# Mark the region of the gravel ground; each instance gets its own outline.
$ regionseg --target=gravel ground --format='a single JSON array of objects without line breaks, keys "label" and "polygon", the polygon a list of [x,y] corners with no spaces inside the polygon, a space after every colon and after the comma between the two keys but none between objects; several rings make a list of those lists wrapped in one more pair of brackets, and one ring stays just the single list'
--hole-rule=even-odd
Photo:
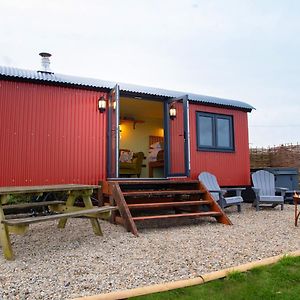
[{"label": "gravel ground", "polygon": [[228,226],[216,223],[214,219],[184,220],[176,221],[152,222],[140,224],[139,228],[140,236],[137,238],[126,232],[123,227],[101,221],[104,237],[99,237],[94,235],[89,221],[84,219],[71,219],[64,230],[57,229],[54,222],[48,222],[32,225],[25,236],[12,236],[12,242],[16,260],[11,262],[4,259],[0,248],[0,300],[13,299],[69,299],[80,296],[97,294],[117,290],[183,279],[192,278],[201,274],[300,249],[300,227],[295,227],[293,223],[293,206],[286,205],[284,211],[277,209],[265,209],[257,212],[248,204],[244,204],[242,213],[238,214],[234,208],[226,210],[234,226]]}]

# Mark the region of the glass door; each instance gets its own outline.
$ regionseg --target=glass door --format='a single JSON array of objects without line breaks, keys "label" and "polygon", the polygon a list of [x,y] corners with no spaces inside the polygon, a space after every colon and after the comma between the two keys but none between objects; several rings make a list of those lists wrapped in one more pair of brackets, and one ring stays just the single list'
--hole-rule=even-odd
[{"label": "glass door", "polygon": [[119,158],[118,160],[119,154],[119,86],[117,85],[109,92],[108,103],[108,107],[107,130],[107,178],[119,178]]},{"label": "glass door", "polygon": [[166,147],[165,156],[165,172],[168,177],[185,176],[189,176],[190,168],[189,134],[188,117],[188,95],[177,98],[173,98],[169,99],[165,102],[165,132],[166,142],[165,149]]}]

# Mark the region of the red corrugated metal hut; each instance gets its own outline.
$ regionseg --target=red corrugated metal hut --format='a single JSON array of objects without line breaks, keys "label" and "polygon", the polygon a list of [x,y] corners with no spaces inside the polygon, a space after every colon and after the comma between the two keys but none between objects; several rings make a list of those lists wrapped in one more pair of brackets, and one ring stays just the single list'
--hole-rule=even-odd
[{"label": "red corrugated metal hut", "polygon": [[[137,175],[141,178],[154,177],[188,177],[195,179],[201,171],[208,171],[216,175],[220,184],[229,186],[248,185],[250,180],[247,113],[252,111],[253,107],[244,102],[127,84],[118,84],[101,80],[62,75],[46,71],[32,71],[0,66],[0,167],[0,186],[57,184],[66,183],[96,184],[101,180],[123,176],[124,161],[120,162],[119,156],[129,150],[128,154],[143,152],[144,157]],[[154,156],[160,152],[160,161]]]}]

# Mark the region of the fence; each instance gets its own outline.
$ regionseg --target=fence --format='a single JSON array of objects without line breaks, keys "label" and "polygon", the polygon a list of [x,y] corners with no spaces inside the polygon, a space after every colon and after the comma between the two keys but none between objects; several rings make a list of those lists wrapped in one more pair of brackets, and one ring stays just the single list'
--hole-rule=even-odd
[{"label": "fence", "polygon": [[266,148],[250,148],[250,162],[251,168],[277,167],[293,167],[298,168],[300,174],[300,145],[298,144],[295,145],[291,144],[286,144],[284,145],[277,146]]}]

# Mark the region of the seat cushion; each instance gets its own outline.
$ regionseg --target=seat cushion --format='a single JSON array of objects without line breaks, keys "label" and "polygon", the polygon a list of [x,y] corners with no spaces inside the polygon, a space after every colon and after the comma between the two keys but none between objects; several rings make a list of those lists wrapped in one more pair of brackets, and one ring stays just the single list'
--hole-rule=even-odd
[{"label": "seat cushion", "polygon": [[135,163],[121,162],[120,165],[120,169],[134,169],[136,168],[136,164]]}]

